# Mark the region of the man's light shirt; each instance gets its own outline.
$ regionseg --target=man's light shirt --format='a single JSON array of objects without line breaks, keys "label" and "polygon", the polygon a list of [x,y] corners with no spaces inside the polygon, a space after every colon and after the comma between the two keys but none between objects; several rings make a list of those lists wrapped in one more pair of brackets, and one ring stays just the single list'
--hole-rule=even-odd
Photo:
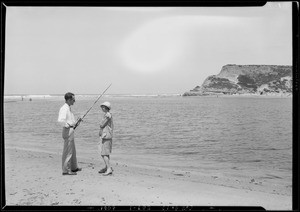
[{"label": "man's light shirt", "polygon": [[59,113],[58,122],[62,125],[60,126],[67,127],[74,126],[76,122],[75,123],[75,118],[73,113],[71,112],[70,107],[66,102],[60,109]]}]

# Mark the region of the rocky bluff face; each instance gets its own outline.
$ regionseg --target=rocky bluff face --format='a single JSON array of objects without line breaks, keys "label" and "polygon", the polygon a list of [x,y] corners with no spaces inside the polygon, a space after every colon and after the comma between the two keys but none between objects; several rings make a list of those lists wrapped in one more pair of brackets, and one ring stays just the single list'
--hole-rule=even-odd
[{"label": "rocky bluff face", "polygon": [[276,93],[292,93],[292,66],[264,65],[240,65],[230,64],[222,67],[221,72],[217,75],[208,76],[201,86],[197,86],[193,89],[188,92],[184,93],[183,96],[198,95],[228,94],[238,94],[253,93],[257,94]]}]

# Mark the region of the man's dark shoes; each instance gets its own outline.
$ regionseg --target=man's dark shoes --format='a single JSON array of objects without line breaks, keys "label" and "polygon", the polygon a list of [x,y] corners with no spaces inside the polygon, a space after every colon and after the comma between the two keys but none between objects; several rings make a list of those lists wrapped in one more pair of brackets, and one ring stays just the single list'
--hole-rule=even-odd
[{"label": "man's dark shoes", "polygon": [[75,172],[65,172],[67,173],[62,173],[62,175],[77,175],[77,173]]},{"label": "man's dark shoes", "polygon": [[82,168],[78,168],[74,170],[71,171],[74,172],[82,171]]}]

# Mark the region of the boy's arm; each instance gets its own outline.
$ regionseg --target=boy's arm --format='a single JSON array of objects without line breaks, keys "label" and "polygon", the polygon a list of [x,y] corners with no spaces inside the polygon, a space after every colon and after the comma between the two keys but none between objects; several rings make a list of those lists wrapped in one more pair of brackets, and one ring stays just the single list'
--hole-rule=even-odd
[{"label": "boy's arm", "polygon": [[104,128],[108,123],[111,117],[110,114],[106,114],[105,117],[105,118],[100,124],[100,128]]}]

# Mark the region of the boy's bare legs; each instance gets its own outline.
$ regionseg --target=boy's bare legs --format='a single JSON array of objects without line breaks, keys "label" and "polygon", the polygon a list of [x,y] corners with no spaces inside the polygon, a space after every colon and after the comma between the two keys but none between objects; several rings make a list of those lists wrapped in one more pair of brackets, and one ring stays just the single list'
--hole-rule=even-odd
[{"label": "boy's bare legs", "polygon": [[98,173],[103,173],[107,172],[107,170],[109,166],[109,156],[103,155],[101,155],[103,160],[105,164],[105,168],[101,169]]},{"label": "boy's bare legs", "polygon": [[106,155],[102,156],[106,166],[106,173],[105,171],[104,175],[108,175],[112,173],[112,170],[110,166],[110,156],[109,155]]},{"label": "boy's bare legs", "polygon": [[105,155],[103,156],[102,156],[106,166],[106,168],[110,168],[110,166],[109,155]]}]

